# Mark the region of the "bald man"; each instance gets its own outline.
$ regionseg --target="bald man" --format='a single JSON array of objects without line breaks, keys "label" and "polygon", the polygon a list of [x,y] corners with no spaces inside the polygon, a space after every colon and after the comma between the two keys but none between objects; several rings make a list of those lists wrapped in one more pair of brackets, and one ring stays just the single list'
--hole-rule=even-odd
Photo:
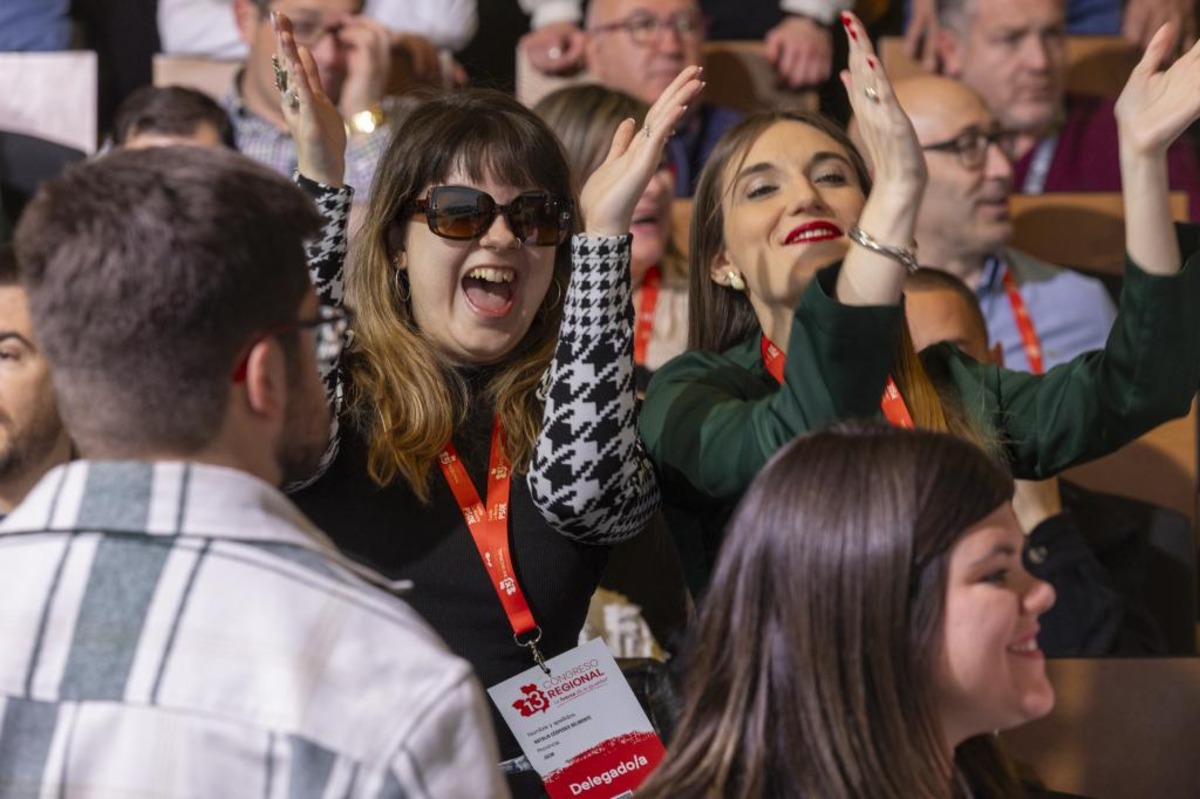
[{"label": "bald man", "polygon": [[[1087,351],[1102,348],[1115,315],[1115,307],[1101,282],[1045,263],[1008,245],[1014,231],[1007,206],[1014,174],[1010,157],[1012,136],[1000,130],[983,99],[964,84],[942,76],[924,75],[896,83],[896,96],[912,122],[925,154],[929,178],[917,221],[916,235],[921,263],[956,275],[976,292],[987,323],[990,339],[1001,346],[1006,367],[1038,373]],[[1019,321],[1024,311],[1031,320],[1029,326]]]}]

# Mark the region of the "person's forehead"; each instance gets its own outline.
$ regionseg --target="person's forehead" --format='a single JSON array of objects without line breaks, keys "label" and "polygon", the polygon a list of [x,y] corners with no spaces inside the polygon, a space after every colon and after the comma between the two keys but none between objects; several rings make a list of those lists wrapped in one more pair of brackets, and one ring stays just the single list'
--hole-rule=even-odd
[{"label": "person's forehead", "polygon": [[922,109],[911,116],[919,141],[924,145],[955,137],[971,129],[988,131],[995,125],[994,117],[984,101],[974,92],[963,86],[955,86],[933,94],[922,105]]},{"label": "person's forehead", "polygon": [[364,5],[363,0],[275,0],[269,5],[272,10],[285,12],[290,16],[336,16],[359,13]]},{"label": "person's forehead", "polygon": [[0,328],[19,333],[30,339],[32,332],[32,325],[29,315],[27,297],[23,288],[17,284],[0,286]]},{"label": "person's forehead", "polygon": [[660,16],[664,16],[682,10],[698,10],[698,3],[694,0],[593,0],[593,14],[596,21],[603,22],[625,18],[640,10]]},{"label": "person's forehead", "polygon": [[794,120],[782,120],[773,123],[762,132],[750,145],[746,150],[746,166],[765,157],[770,159],[789,158],[801,162],[807,162],[816,152],[832,152],[845,156],[845,148],[836,140],[824,132],[808,124]]},{"label": "person's forehead", "polygon": [[974,27],[982,32],[987,32],[1004,29],[1023,29],[1058,24],[1064,21],[1066,16],[1066,7],[1065,0],[974,0],[975,11],[973,15]]}]

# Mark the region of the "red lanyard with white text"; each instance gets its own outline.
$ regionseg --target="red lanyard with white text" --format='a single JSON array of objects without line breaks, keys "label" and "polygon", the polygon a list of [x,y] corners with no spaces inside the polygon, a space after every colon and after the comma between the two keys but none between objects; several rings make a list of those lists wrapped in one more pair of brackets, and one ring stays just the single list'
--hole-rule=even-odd
[{"label": "red lanyard with white text", "polygon": [[[897,427],[911,429],[915,427],[914,423],[905,403],[892,377],[889,374],[881,402],[881,409],[891,425]],[[764,334],[761,338],[761,351],[764,364],[768,372],[778,383],[783,384],[786,355]]]},{"label": "red lanyard with white text", "polygon": [[634,335],[634,364],[645,366],[650,338],[652,333],[661,277],[660,268],[656,265],[648,269],[643,279],[639,305],[636,316]]},{"label": "red lanyard with white text", "polygon": [[511,466],[504,449],[504,433],[498,416],[494,423],[488,468],[487,505],[482,501],[452,443],[448,443],[439,457],[439,466],[459,505],[471,534],[511,626],[516,644],[530,649],[536,663],[549,674],[538,645],[542,631],[536,622],[516,576],[511,557],[508,526]]},{"label": "red lanyard with white text", "polygon": [[1015,319],[1016,324],[1030,368],[1031,373],[1039,375],[1044,372],[1044,365],[1042,355],[1042,349],[1031,318],[1011,271],[1006,265],[1002,265],[1002,279]]}]

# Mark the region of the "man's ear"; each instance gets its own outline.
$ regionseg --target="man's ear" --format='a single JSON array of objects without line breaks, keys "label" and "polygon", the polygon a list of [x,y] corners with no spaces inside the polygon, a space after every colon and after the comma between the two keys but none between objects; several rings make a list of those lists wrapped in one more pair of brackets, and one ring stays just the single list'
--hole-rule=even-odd
[{"label": "man's ear", "polygon": [[286,411],[288,386],[286,357],[282,347],[275,337],[268,337],[254,343],[247,357],[245,385],[246,401],[250,410],[255,415],[271,419],[282,420]]},{"label": "man's ear", "polygon": [[259,25],[266,22],[258,5],[254,0],[234,0],[233,7],[234,20],[242,40],[246,45],[252,45],[256,39]]},{"label": "man's ear", "polygon": [[953,78],[960,78],[963,71],[964,49],[959,33],[949,28],[940,27],[934,41],[940,73]]}]

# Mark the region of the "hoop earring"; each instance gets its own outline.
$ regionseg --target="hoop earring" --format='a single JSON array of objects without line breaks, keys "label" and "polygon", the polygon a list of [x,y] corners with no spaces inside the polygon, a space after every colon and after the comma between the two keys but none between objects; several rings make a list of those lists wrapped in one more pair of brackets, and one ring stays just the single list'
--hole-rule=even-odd
[{"label": "hoop earring", "polygon": [[726,275],[728,283],[730,288],[738,292],[744,292],[746,288],[746,285],[743,278],[740,273],[734,270],[729,270]]},{"label": "hoop earring", "polygon": [[545,307],[547,311],[554,310],[562,302],[563,296],[563,289],[561,283],[557,280],[552,280],[552,286],[558,291],[554,301]]},{"label": "hoop earring", "polygon": [[397,296],[406,304],[410,301],[411,294],[404,279],[402,270],[397,269],[394,274],[394,279]]}]

